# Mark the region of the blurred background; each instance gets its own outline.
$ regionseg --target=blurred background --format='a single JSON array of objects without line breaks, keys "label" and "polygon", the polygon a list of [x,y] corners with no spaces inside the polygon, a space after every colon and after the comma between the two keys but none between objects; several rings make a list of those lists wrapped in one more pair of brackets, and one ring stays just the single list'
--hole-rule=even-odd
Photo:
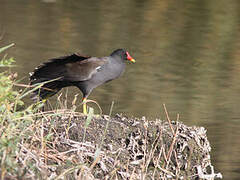
[{"label": "blurred background", "polygon": [[[107,0],[83,0],[79,1],[73,0],[34,0],[30,1],[22,0],[0,0],[0,47],[13,43],[17,44],[8,51],[9,56],[14,56],[17,66],[13,69],[18,73],[21,83],[28,83],[28,75],[36,66],[50,58],[66,55],[76,52],[93,56],[107,56],[114,50],[118,48],[125,48],[136,60],[136,64],[129,63],[123,76],[116,80],[95,89],[89,98],[97,101],[103,109],[104,113],[108,114],[113,100],[114,102],[113,113],[121,113],[131,116],[165,119],[162,103],[165,103],[170,114],[170,119],[175,120],[179,112],[181,121],[190,126],[196,125],[205,127],[212,147],[212,160],[216,171],[223,173],[224,179],[238,180],[240,176],[240,82],[240,1],[234,0],[203,0],[199,1],[187,0],[178,1],[172,0],[117,0],[113,1]],[[75,88],[68,88],[69,101],[80,91]],[[79,103],[82,98],[79,94]]]}]

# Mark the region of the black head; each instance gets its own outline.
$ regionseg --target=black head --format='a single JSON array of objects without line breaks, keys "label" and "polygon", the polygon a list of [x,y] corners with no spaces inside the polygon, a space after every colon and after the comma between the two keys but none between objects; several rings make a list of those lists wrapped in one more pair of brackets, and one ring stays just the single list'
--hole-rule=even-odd
[{"label": "black head", "polygon": [[114,57],[118,57],[117,56],[121,58],[123,60],[128,60],[135,63],[135,61],[126,50],[122,49],[118,49],[114,51],[113,51],[110,56]]}]

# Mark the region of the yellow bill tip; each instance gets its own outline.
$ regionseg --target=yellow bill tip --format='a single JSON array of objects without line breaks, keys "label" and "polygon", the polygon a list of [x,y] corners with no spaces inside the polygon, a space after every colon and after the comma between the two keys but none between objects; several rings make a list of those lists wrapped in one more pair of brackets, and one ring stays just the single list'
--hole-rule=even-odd
[{"label": "yellow bill tip", "polygon": [[129,60],[134,63],[136,62],[135,59],[134,60],[133,58]]}]

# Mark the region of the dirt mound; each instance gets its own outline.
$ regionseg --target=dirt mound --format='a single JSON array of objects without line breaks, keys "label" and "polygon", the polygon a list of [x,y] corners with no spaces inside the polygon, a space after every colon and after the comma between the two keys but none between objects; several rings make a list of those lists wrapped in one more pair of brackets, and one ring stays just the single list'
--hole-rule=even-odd
[{"label": "dirt mound", "polygon": [[[23,143],[19,144],[20,150],[18,160],[23,166],[22,178],[31,179],[133,179],[208,179],[221,178],[221,174],[215,174],[211,164],[210,153],[211,148],[206,135],[206,130],[202,127],[189,127],[180,122],[169,121],[163,121],[159,119],[153,120],[149,120],[144,117],[140,118],[129,118],[118,114],[113,117],[105,116],[86,116],[68,111],[60,112],[58,111],[49,116],[49,114],[44,114],[36,120],[35,135]],[[24,162],[34,162],[31,167]]]}]

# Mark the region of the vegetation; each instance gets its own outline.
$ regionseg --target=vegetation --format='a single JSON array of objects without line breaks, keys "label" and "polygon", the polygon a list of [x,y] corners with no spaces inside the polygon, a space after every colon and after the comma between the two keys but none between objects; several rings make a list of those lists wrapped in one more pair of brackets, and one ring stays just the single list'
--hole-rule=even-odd
[{"label": "vegetation", "polygon": [[[25,109],[21,110],[16,110],[25,104],[21,99],[31,92],[26,92],[24,91],[21,93],[13,88],[15,81],[16,75],[15,73],[11,73],[10,69],[5,71],[0,73],[0,148],[1,170],[1,179],[5,179],[4,178],[6,174],[18,174],[19,176],[24,173],[24,169],[20,167],[16,159],[18,155],[20,148],[19,146],[20,142],[28,141],[30,136],[32,136],[33,132],[31,128],[34,121],[32,114],[35,113],[38,108],[36,105],[33,109],[33,105]],[[13,62],[14,62],[13,58],[8,58],[5,55],[0,62],[0,68],[7,68],[11,67]],[[11,45],[4,47],[0,49],[0,53],[13,45],[12,43]]]},{"label": "vegetation", "polygon": [[[1,68],[9,68],[0,74],[0,162],[1,164],[0,179],[109,179],[211,179],[222,176],[219,174],[215,174],[210,159],[210,145],[206,136],[206,132],[204,128],[188,127],[178,121],[178,116],[176,122],[171,121],[164,105],[167,121],[158,120],[150,121],[145,118],[129,118],[119,115],[112,117],[104,115],[102,116],[95,116],[92,108],[90,108],[88,116],[85,116],[80,113],[74,111],[76,99],[73,100],[73,109],[65,109],[62,105],[60,96],[58,105],[61,109],[43,112],[40,110],[43,104],[39,102],[28,106],[25,105],[23,98],[27,96],[42,84],[30,88],[25,85],[21,85],[16,79],[16,74],[11,72],[10,68],[14,62],[13,58],[8,58],[4,56],[0,63]],[[0,53],[14,45],[12,44],[0,49]],[[22,86],[21,91],[15,89],[15,85]],[[111,106],[110,115],[112,110]]]}]

